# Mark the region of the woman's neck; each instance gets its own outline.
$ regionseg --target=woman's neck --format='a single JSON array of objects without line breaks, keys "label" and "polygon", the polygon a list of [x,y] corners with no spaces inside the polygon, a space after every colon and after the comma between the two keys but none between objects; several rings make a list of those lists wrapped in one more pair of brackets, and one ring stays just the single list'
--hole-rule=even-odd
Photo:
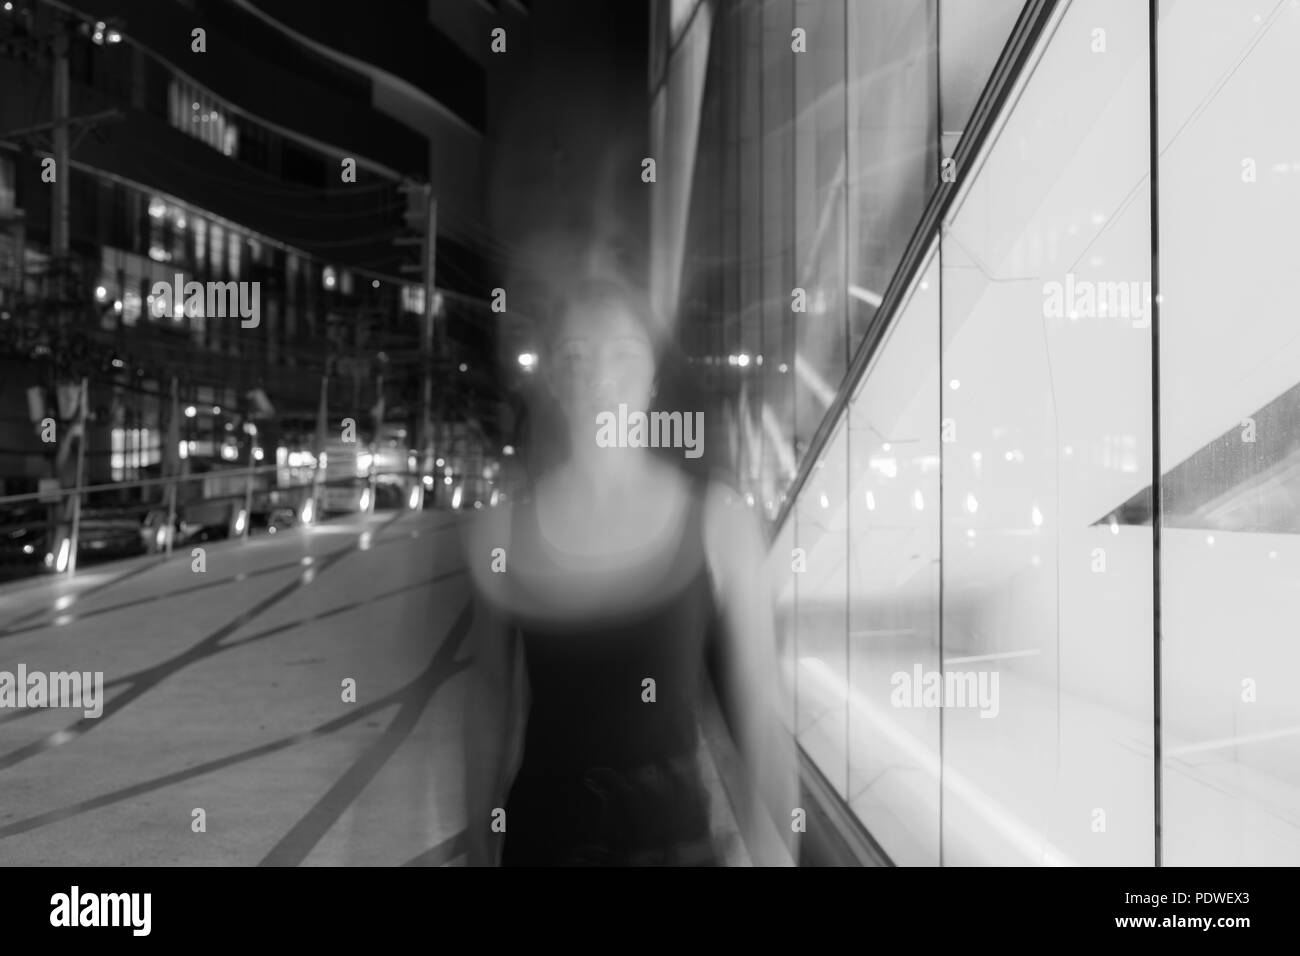
[{"label": "woman's neck", "polygon": [[566,489],[579,500],[588,501],[594,510],[601,510],[614,503],[627,501],[643,483],[651,464],[650,457],[642,448],[591,448],[573,456],[566,467],[573,487]]}]

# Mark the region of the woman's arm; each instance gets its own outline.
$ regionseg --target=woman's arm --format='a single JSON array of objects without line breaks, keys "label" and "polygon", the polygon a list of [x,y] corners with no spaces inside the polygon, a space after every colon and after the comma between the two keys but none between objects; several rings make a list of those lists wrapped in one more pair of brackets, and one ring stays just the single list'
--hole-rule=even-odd
[{"label": "woman's arm", "polygon": [[468,866],[497,866],[504,834],[492,831],[494,810],[503,808],[513,772],[515,733],[518,715],[515,671],[517,652],[515,636],[492,588],[491,571],[484,577],[494,547],[505,547],[505,541],[492,531],[500,523],[490,520],[475,527],[467,537],[466,557],[474,590],[474,618],[469,640],[473,661],[468,671],[463,725]]},{"label": "woman's arm", "polygon": [[779,713],[785,702],[778,665],[770,588],[761,570],[766,547],[757,519],[733,491],[716,484],[709,489],[706,504],[706,542],[723,618],[720,676],[725,686],[721,689],[730,704],[735,739],[746,769],[746,786],[738,802],[737,815],[749,852],[756,865],[794,865],[798,858],[798,837],[791,826],[792,812],[800,801],[795,744]]}]

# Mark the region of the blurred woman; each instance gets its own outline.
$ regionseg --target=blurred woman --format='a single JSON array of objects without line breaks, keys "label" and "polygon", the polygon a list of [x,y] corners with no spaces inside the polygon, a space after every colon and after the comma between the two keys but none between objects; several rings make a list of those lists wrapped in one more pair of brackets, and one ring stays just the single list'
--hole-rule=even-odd
[{"label": "blurred woman", "polygon": [[[734,805],[747,849],[756,864],[792,865],[796,847],[789,823],[798,798],[793,744],[779,718],[778,677],[771,612],[758,568],[765,546],[753,513],[724,485],[694,478],[640,441],[611,442],[601,417],[647,413],[656,395],[663,332],[642,294],[612,279],[582,281],[563,301],[546,336],[543,371],[564,425],[561,450],[522,498],[485,513],[468,532],[465,551],[476,593],[474,652],[465,719],[469,861],[471,865],[713,865],[724,862],[714,842],[710,801],[699,763],[699,709],[708,660],[719,661],[715,679],[747,776]],[[693,420],[697,410],[669,409]]]}]

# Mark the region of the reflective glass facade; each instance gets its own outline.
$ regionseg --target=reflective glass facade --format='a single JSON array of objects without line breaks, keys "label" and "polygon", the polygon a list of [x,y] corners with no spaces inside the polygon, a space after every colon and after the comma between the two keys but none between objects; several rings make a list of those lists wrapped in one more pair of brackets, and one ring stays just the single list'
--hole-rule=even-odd
[{"label": "reflective glass facade", "polygon": [[1041,3],[778,1],[674,5],[675,43],[655,60],[663,155],[671,155],[684,104],[699,102],[679,243],[678,332],[724,408],[742,487],[770,522],[781,650],[794,697],[789,720],[805,756],[889,858],[900,865],[1293,865],[1300,861],[1300,704],[1289,683],[1299,589],[1300,351],[1292,305],[1300,295],[1293,226],[1300,209],[1300,124],[1284,122],[1300,56],[1300,6],[1285,2],[1261,9],[1201,0],[1114,0]]}]

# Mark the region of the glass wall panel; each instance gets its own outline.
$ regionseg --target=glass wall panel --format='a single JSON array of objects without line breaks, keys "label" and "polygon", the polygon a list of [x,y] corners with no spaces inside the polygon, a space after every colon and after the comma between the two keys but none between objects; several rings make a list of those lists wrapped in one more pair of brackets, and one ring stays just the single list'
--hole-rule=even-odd
[{"label": "glass wall panel", "polygon": [[941,243],[943,542],[942,700],[943,795],[942,860],[946,865],[1107,864],[1151,865],[1154,854],[1152,586],[1152,530],[1121,508],[1151,484],[1150,255],[1146,6],[1122,0],[1086,0],[1068,5],[983,163],[971,171]]},{"label": "glass wall panel", "polygon": [[1300,336],[1294,305],[1300,298],[1296,226],[1300,208],[1300,129],[1294,105],[1300,49],[1300,10],[1294,2],[1255,6],[1203,0],[1182,0],[1159,5],[1160,285],[1162,532],[1163,862],[1168,865],[1295,865],[1300,862],[1300,697],[1290,676],[1300,669],[1295,623],[1300,614]]},{"label": "glass wall panel", "polygon": [[763,319],[761,364],[757,376],[763,387],[757,427],[763,450],[761,479],[754,492],[761,500],[767,519],[775,519],[783,503],[785,490],[797,472],[794,423],[795,409],[794,366],[796,328],[790,295],[795,269],[793,233],[794,184],[794,63],[789,41],[794,24],[794,5],[788,0],[763,5],[765,58],[761,89],[763,120],[761,169],[762,177],[761,211]]},{"label": "glass wall panel", "polygon": [[848,251],[847,302],[849,321],[849,350],[855,349],[876,311],[938,176],[935,93],[933,4],[904,0],[888,0],[869,4],[847,3],[847,45]]},{"label": "glass wall panel", "polygon": [[939,860],[940,711],[916,705],[912,691],[918,677],[939,669],[940,456],[939,451],[939,301],[937,255],[932,256],[855,392],[849,412],[849,597],[848,621],[849,723],[849,806],[896,865],[936,865]]},{"label": "glass wall panel", "polygon": [[803,290],[802,308],[792,315],[795,331],[796,447],[804,449],[831,406],[847,367],[846,329],[845,202],[847,184],[845,106],[845,12],[843,3],[795,0],[793,28],[806,36],[807,52],[797,52],[798,37],[785,30],[784,49],[792,50],[794,77],[793,219],[796,271],[789,286]]}]

